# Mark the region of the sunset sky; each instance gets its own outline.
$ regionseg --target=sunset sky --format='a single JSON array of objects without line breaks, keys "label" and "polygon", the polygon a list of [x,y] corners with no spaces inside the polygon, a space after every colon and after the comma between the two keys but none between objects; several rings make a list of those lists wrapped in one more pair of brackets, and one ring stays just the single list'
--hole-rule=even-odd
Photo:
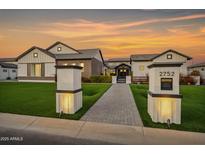
[{"label": "sunset sky", "polygon": [[45,48],[57,41],[61,41],[76,49],[91,48],[99,48],[102,50],[104,58],[123,57],[128,57],[132,54],[155,53],[159,53],[168,49],[174,49],[194,58],[194,62],[205,61],[205,10],[0,10],[0,57],[15,57],[34,45]]}]

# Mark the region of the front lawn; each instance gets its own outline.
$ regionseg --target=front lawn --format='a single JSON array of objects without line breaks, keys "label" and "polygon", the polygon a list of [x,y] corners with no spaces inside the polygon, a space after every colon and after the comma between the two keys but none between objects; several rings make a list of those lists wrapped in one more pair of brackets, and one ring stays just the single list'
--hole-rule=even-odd
[{"label": "front lawn", "polygon": [[[55,100],[55,96],[56,84],[52,83],[20,83],[16,82],[12,83],[7,83],[1,82],[0,85],[0,112],[11,113],[30,115],[42,116],[49,117],[58,117],[58,115],[55,111],[56,107]],[[71,119],[80,119],[87,111],[104,93],[111,85],[112,84],[84,84],[82,85],[83,91],[83,108],[82,108],[76,113],[72,115],[63,115],[62,118]]]},{"label": "front lawn", "polygon": [[[171,129],[183,130],[188,131],[205,132],[205,86],[181,86],[180,90],[182,95],[183,95],[182,104],[182,120],[182,124],[180,125],[173,124],[171,125]],[[166,124],[155,123],[151,121],[151,117],[149,115],[147,111],[147,95],[148,85],[137,85],[131,84],[130,87],[132,91],[135,101],[141,116],[144,126],[151,127],[163,128],[167,128]]]}]

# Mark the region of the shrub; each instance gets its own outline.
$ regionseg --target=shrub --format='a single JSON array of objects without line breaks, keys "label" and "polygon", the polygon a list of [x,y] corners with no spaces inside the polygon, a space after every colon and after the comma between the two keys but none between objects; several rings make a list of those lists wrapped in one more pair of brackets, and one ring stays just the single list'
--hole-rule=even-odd
[{"label": "shrub", "polygon": [[193,76],[200,76],[200,72],[196,70],[195,70],[193,71],[192,71],[190,75]]},{"label": "shrub", "polygon": [[84,77],[82,77],[82,82],[85,83],[90,83],[92,81],[88,78]]},{"label": "shrub", "polygon": [[90,80],[91,80],[92,83],[111,83],[112,81],[112,77],[110,76],[106,76],[101,75],[97,76],[91,76]]},{"label": "shrub", "polygon": [[193,78],[189,76],[183,77],[181,75],[180,80],[180,84],[185,85],[191,85],[189,84],[194,85],[196,82]]},{"label": "shrub", "polygon": [[110,72],[110,76],[116,76],[116,73],[112,72],[111,74]]}]

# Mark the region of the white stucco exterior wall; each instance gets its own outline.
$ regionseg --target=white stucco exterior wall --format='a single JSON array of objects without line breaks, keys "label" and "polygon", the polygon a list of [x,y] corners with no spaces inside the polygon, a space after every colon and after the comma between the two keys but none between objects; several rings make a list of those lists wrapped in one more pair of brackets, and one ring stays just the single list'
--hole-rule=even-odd
[{"label": "white stucco exterior wall", "polygon": [[[179,94],[179,68],[177,67],[158,67],[154,68],[151,68],[149,72],[149,91],[159,94]],[[161,78],[173,78],[173,90],[161,90]],[[160,76],[160,72],[174,72],[174,76]]]},{"label": "white stucco exterior wall", "polygon": [[57,90],[76,90],[81,88],[81,70],[75,69],[57,69]]},{"label": "white stucco exterior wall", "polygon": [[[133,74],[133,76],[145,76],[149,74],[149,72],[147,66],[151,65],[153,63],[149,61],[150,62],[134,62],[133,60],[131,67]],[[142,66],[144,66],[144,70],[140,70],[141,65]]]},{"label": "white stucco exterior wall", "polygon": [[45,63],[45,76],[48,77],[54,77],[56,73],[56,70],[55,65],[57,64],[53,63]]},{"label": "white stucco exterior wall", "polygon": [[17,72],[18,76],[26,77],[27,75],[27,64],[18,64],[18,72],[17,70],[18,74]]}]

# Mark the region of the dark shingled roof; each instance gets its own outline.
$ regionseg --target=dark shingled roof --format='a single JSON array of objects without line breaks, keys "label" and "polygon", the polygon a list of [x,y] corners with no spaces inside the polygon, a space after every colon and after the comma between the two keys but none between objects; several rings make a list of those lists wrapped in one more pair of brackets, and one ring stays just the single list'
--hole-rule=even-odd
[{"label": "dark shingled roof", "polygon": [[134,61],[151,61],[156,58],[160,57],[160,56],[165,54],[169,52],[172,52],[179,55],[184,57],[188,59],[186,60],[189,60],[193,58],[191,57],[190,57],[174,50],[170,49],[166,51],[159,54],[141,54],[131,55],[131,60]]},{"label": "dark shingled roof", "polygon": [[131,55],[131,60],[134,61],[150,61],[154,58],[160,54],[137,54],[135,55]]},{"label": "dark shingled roof", "polygon": [[184,63],[178,62],[156,62],[154,63],[150,64],[152,65],[147,66],[148,68],[157,67],[179,67]]},{"label": "dark shingled roof", "polygon": [[9,63],[4,63],[0,62],[0,66],[4,68],[17,68],[17,65]]},{"label": "dark shingled roof", "polygon": [[79,52],[80,53],[68,54],[55,54],[55,58],[58,60],[62,59],[66,59],[70,60],[75,59],[89,59],[94,58],[99,52],[102,58],[103,61],[103,59],[102,54],[99,48],[98,50],[97,48],[95,49],[82,49],[78,50]]},{"label": "dark shingled roof", "polygon": [[15,62],[16,60],[16,58],[0,58],[0,62]]},{"label": "dark shingled roof", "polygon": [[112,58],[107,60],[105,61],[107,62],[130,62],[130,58]]},{"label": "dark shingled roof", "polygon": [[77,53],[75,54],[55,54],[55,58],[58,60],[64,60],[62,59],[66,60],[79,59],[89,59],[94,58],[95,55],[87,53],[88,54],[83,53],[79,54]]},{"label": "dark shingled roof", "polygon": [[193,68],[200,67],[204,67],[205,66],[205,62],[200,62],[202,63],[199,63],[188,66],[188,68]]}]

